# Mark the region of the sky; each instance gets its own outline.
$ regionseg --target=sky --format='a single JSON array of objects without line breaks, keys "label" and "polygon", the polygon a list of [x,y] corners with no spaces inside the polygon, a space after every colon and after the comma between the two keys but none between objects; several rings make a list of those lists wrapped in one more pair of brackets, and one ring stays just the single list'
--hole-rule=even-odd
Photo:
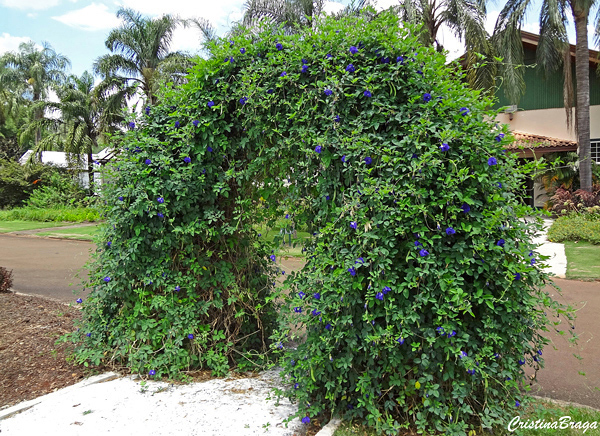
[{"label": "sky", "polygon": [[[244,0],[118,0],[114,1],[66,0],[0,0],[0,55],[7,51],[17,51],[20,43],[31,40],[40,45],[44,41],[48,42],[57,52],[68,57],[72,63],[71,73],[80,75],[86,70],[91,72],[94,60],[109,52],[104,43],[109,32],[120,24],[115,14],[120,7],[130,8],[150,17],[154,17],[169,13],[184,18],[201,17],[210,21],[216,27],[218,35],[223,36],[233,23],[242,19]],[[174,36],[172,50],[183,50],[193,54],[198,52],[200,44],[200,33],[195,29],[178,29]],[[446,29],[441,36],[444,47],[449,50],[449,57],[454,59],[464,52],[460,41]],[[491,31],[504,1],[501,0],[488,8],[487,30]],[[535,34],[538,30],[537,17],[534,11],[522,28]],[[334,12],[342,8],[349,0],[327,0],[326,11]],[[377,9],[384,9],[392,5],[397,4],[398,0],[371,0]]]}]

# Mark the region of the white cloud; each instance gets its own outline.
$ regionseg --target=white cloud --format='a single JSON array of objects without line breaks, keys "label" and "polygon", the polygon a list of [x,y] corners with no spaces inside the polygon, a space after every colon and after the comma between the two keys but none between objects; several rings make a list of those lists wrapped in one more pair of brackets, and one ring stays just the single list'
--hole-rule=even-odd
[{"label": "white cloud", "polygon": [[71,11],[63,15],[51,17],[56,20],[71,27],[77,28],[83,30],[90,31],[94,31],[114,28],[120,26],[120,21],[113,12],[109,12],[107,5],[93,3],[81,9]]},{"label": "white cloud", "polygon": [[2,33],[0,36],[0,54],[5,53],[3,52],[18,51],[19,44],[28,42],[32,39],[28,37],[20,37],[12,36],[7,33]]},{"label": "white cloud", "polygon": [[326,1],[324,4],[323,10],[328,14],[336,13],[344,9],[346,7],[342,4],[334,1]]},{"label": "white cloud", "polygon": [[15,9],[28,10],[41,10],[48,9],[52,7],[56,6],[61,3],[61,0],[0,0],[0,5],[6,7]]}]

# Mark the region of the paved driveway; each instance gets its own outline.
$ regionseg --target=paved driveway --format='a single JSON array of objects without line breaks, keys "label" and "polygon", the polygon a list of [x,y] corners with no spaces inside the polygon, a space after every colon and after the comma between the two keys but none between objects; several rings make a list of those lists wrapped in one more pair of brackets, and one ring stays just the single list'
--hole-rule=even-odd
[{"label": "paved driveway", "polygon": [[64,240],[35,237],[4,235],[0,235],[0,266],[13,271],[13,290],[17,292],[43,296],[67,302],[75,301],[74,291],[81,291],[81,278],[85,278],[87,274],[84,266],[88,259],[91,251],[95,249],[95,245],[89,242]]}]

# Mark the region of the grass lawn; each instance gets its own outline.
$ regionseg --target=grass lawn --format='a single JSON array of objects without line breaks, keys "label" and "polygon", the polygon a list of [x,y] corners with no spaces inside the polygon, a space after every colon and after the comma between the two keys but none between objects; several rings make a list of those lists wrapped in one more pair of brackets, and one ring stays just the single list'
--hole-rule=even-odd
[{"label": "grass lawn", "polygon": [[[516,432],[512,432],[508,431],[508,421],[503,429],[498,429],[492,434],[497,435],[547,436],[573,436],[577,435],[596,436],[600,436],[600,412],[584,408],[568,407],[560,406],[550,402],[534,399],[528,407],[514,416],[520,416],[520,421],[522,424],[534,422],[541,419],[540,424],[544,423],[551,424],[556,421],[557,429],[548,428],[546,429],[522,429]],[[370,429],[366,428],[361,425],[354,424],[347,422],[343,422],[334,433],[334,436],[383,436]],[[573,424],[580,422],[583,427],[587,422],[588,429],[584,433],[585,427],[579,429],[575,428],[560,428],[561,423],[560,418],[566,416],[570,417],[570,423]],[[486,431],[485,433],[478,432],[477,436],[491,435]],[[595,422],[598,428],[594,429],[591,425]],[[403,435],[402,431],[399,435]]]},{"label": "grass lawn", "polygon": [[262,234],[261,237],[267,239],[268,241],[272,241],[277,237],[279,241],[279,248],[274,251],[277,256],[304,257],[304,253],[302,251],[304,240],[310,239],[310,234],[306,232],[297,231],[296,238],[292,238],[292,245],[289,244],[289,235],[285,235],[285,245],[281,239],[283,236],[278,229],[274,229]]},{"label": "grass lawn", "polygon": [[45,228],[65,226],[73,223],[61,222],[46,222],[24,221],[0,221],[0,233],[4,233],[18,231],[22,231]]},{"label": "grass lawn", "polygon": [[88,226],[75,228],[61,229],[54,230],[43,232],[37,233],[37,235],[42,236],[48,236],[67,239],[72,239],[87,240],[91,241],[95,235],[97,231],[97,226],[95,225],[93,226]]},{"label": "grass lawn", "polygon": [[595,245],[585,242],[564,242],[567,261],[567,266],[566,279],[592,280],[600,279],[600,245]]}]

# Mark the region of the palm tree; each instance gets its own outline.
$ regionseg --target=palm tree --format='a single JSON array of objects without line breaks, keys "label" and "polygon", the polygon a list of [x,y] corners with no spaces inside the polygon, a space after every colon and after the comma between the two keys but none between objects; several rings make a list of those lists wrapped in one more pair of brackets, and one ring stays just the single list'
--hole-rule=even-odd
[{"label": "palm tree", "polygon": [[[570,126],[572,102],[571,56],[567,33],[567,25],[570,17],[574,22],[576,35],[575,69],[576,75],[575,80],[577,92],[576,97],[576,113],[575,126],[577,134],[580,165],[580,188],[590,192],[592,188],[592,167],[590,141],[590,99],[589,76],[588,21],[591,9],[595,6],[596,0],[563,0],[559,1],[543,0],[540,12],[540,39],[537,51],[538,63],[543,70],[550,72],[562,63],[565,74],[565,84],[564,97],[567,114],[567,125]],[[494,32],[494,40],[498,51],[505,60],[506,67],[503,73],[507,88],[507,96],[515,105],[524,90],[523,71],[515,66],[523,63],[523,52],[520,34],[520,30],[525,14],[532,3],[528,0],[509,0],[499,15]],[[600,24],[600,20],[597,20],[596,29]]]},{"label": "palm tree", "polygon": [[422,24],[419,36],[422,43],[427,46],[433,46],[440,52],[444,48],[438,38],[438,34],[442,25],[446,26],[458,37],[465,42],[466,52],[467,79],[472,86],[478,89],[489,89],[493,83],[496,70],[496,62],[488,62],[486,67],[470,68],[480,60],[481,55],[488,59],[492,59],[493,51],[489,36],[485,28],[486,7],[485,0],[451,0],[447,1],[431,0],[399,0],[399,5],[394,7],[396,11],[405,22],[417,25]]},{"label": "palm tree", "polygon": [[[45,150],[62,150],[71,155],[86,155],[90,190],[93,182],[93,151],[98,148],[100,141],[104,135],[117,132],[117,126],[122,123],[123,119],[121,115],[124,105],[117,109],[106,107],[112,102],[104,100],[94,89],[94,77],[86,71],[80,77],[70,76],[65,85],[57,88],[58,102],[41,101],[36,104],[35,108],[47,115],[30,124],[22,134],[22,138],[31,135],[34,131],[44,129],[48,132],[37,145],[32,156],[36,155]],[[125,100],[121,100],[122,106]]]},{"label": "palm tree", "polygon": [[117,17],[121,18],[124,22],[122,26],[111,31],[105,43],[111,53],[98,58],[94,64],[94,71],[104,77],[101,88],[104,93],[120,92],[131,97],[136,85],[140,86],[148,104],[154,105],[157,101],[156,93],[161,82],[171,81],[175,84],[182,82],[187,69],[192,65],[189,56],[180,52],[170,52],[169,48],[172,42],[173,33],[177,26],[183,23],[180,19],[167,15],[154,19],[149,19],[130,9],[121,8],[117,13]]},{"label": "palm tree", "polygon": [[[46,42],[42,43],[42,49],[36,48],[35,43],[32,41],[19,44],[19,53],[9,52],[0,57],[0,63],[5,66],[2,76],[2,83],[11,85],[17,88],[24,87],[27,97],[35,103],[47,98],[50,89],[64,82],[66,75],[66,69],[70,67],[70,60],[66,57],[55,52],[53,48]],[[40,120],[44,114],[37,108],[34,112],[34,120]],[[36,131],[35,142],[39,142],[41,138],[41,131]]]},{"label": "palm tree", "polygon": [[266,21],[276,25],[283,25],[287,33],[292,33],[297,26],[305,26],[312,27],[315,19],[323,10],[324,0],[247,0],[244,6],[245,11],[243,19],[243,24],[248,27],[252,27],[256,26],[260,23]]}]

